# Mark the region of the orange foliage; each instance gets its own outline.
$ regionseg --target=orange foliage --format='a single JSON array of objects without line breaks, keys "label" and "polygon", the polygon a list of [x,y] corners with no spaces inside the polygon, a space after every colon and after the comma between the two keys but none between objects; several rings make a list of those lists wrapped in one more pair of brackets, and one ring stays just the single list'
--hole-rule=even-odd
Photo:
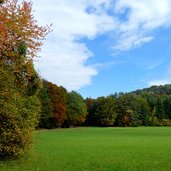
[{"label": "orange foliage", "polygon": [[0,59],[2,56],[6,56],[10,57],[11,52],[16,50],[18,46],[18,43],[23,42],[26,44],[27,50],[27,58],[31,58],[36,57],[37,53],[40,49],[43,43],[42,42],[47,34],[51,31],[51,26],[38,26],[37,22],[32,14],[32,4],[31,2],[27,2],[24,0],[23,1],[21,5],[18,5],[18,0],[4,0],[3,4],[0,4]]},{"label": "orange foliage", "polygon": [[48,82],[48,93],[51,103],[52,111],[52,115],[54,116],[52,116],[56,124],[56,127],[61,127],[65,120],[67,116],[66,113],[66,93],[67,93],[65,89],[57,86],[58,85],[56,85],[52,83]]}]

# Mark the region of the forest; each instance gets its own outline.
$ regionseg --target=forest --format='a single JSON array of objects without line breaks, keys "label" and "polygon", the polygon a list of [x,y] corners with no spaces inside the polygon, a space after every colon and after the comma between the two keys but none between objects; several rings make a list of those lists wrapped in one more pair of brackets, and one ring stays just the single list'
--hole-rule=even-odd
[{"label": "forest", "polygon": [[73,91],[69,92],[64,88],[51,83],[47,81],[43,81],[44,88],[39,92],[39,96],[43,107],[40,117],[39,127],[42,128],[68,127],[79,126],[103,126],[101,127],[119,126],[123,127],[130,126],[171,126],[171,85],[157,86],[152,86],[152,87],[127,93],[115,93],[105,97],[99,97],[95,99],[89,98],[83,99],[79,93]]}]

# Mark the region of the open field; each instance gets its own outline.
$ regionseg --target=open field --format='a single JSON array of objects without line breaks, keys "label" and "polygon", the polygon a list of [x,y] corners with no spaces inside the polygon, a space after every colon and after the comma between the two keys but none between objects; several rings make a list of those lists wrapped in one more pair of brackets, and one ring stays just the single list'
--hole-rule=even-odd
[{"label": "open field", "polygon": [[92,171],[136,171],[140,170],[145,171],[171,171],[171,127],[139,127],[137,128],[83,128],[63,129],[59,129],[47,131],[38,131],[36,137],[36,142],[30,155],[17,161],[0,162],[0,171]]}]

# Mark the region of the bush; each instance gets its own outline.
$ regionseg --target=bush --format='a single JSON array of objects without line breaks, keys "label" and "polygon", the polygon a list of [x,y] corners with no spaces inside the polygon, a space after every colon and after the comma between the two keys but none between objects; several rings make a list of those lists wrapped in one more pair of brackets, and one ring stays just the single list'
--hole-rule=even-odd
[{"label": "bush", "polygon": [[171,120],[169,119],[161,119],[159,123],[159,126],[171,126]]}]

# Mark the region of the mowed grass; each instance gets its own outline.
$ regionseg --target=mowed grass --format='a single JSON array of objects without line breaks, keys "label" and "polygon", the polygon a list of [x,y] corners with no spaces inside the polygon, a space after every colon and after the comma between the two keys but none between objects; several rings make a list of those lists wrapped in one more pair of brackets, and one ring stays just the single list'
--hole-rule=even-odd
[{"label": "mowed grass", "polygon": [[16,161],[11,161],[1,162],[0,167],[0,171],[142,171],[171,171],[171,127],[140,127],[136,128],[82,128],[64,129],[60,129],[45,131],[38,131],[36,137],[36,142],[32,151],[28,156]]}]

